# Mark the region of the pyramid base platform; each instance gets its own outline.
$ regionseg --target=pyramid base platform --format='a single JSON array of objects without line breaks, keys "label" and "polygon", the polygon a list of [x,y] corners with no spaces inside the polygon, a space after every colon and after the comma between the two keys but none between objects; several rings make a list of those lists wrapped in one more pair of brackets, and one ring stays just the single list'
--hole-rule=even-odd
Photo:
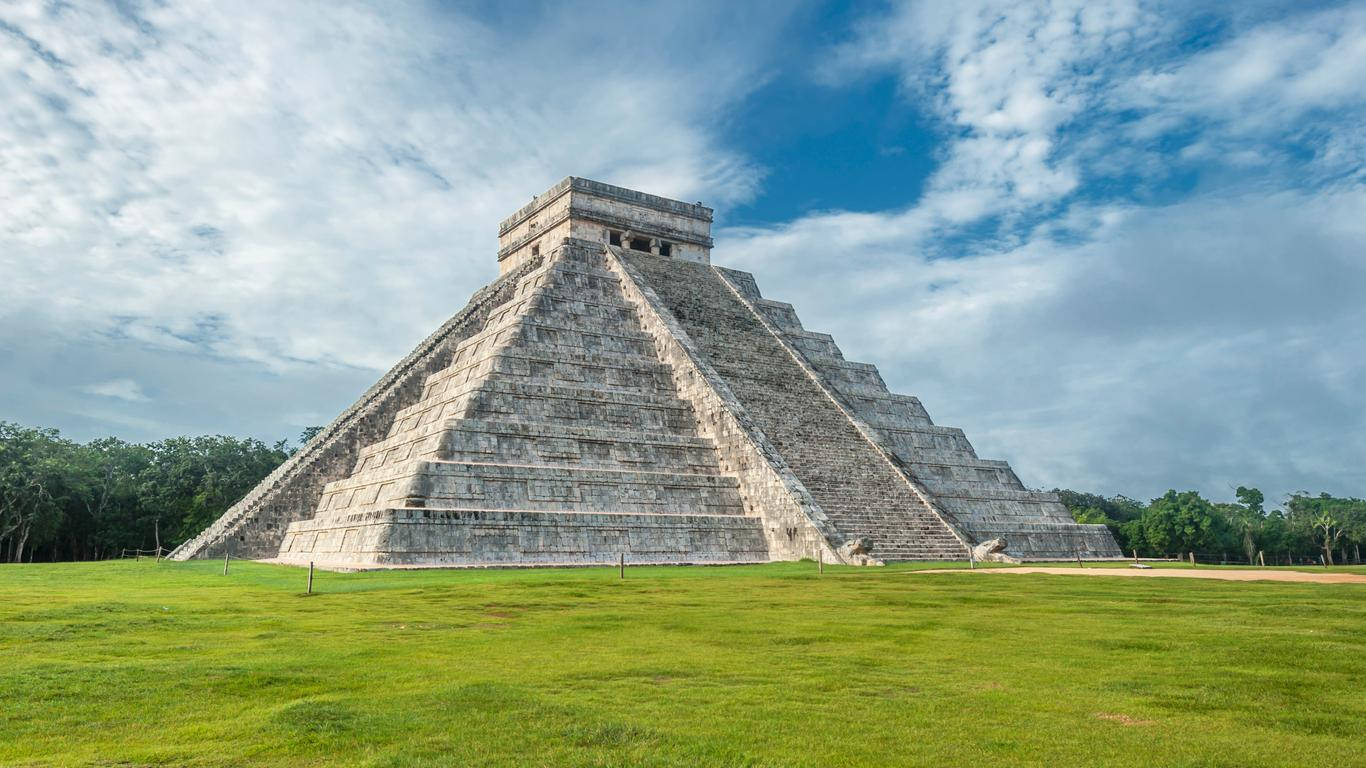
[{"label": "pyramid base platform", "polygon": [[717,564],[768,562],[770,558],[760,518],[731,515],[661,515],[492,510],[387,509],[291,523],[275,563],[316,565],[337,570],[407,567],[571,566],[616,564],[623,555],[629,564]]},{"label": "pyramid base platform", "polygon": [[1106,526],[1093,524],[1027,523],[1014,520],[987,526],[964,525],[980,542],[999,537],[1007,542],[1006,553],[1027,561],[1073,560],[1079,557],[1087,560],[1119,559],[1123,557]]}]

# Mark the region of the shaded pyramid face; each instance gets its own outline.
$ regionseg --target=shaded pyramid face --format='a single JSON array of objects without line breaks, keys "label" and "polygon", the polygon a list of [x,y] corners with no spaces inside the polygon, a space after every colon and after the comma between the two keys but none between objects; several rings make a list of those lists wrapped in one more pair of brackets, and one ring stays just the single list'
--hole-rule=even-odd
[{"label": "shaded pyramid face", "polygon": [[456,346],[450,365],[427,379],[419,401],[397,412],[387,437],[362,449],[350,477],[325,485],[313,520],[292,524],[281,545],[280,559],[352,566],[612,562],[625,552],[636,562],[710,562],[767,561],[768,553],[758,517],[745,517],[735,477],[721,473],[715,443],[698,435],[695,414],[674,389],[671,373],[658,357],[633,308],[624,301],[618,278],[605,267],[602,249],[563,246],[519,281],[509,301],[492,311],[482,330]]},{"label": "shaded pyramid face", "polygon": [[654,563],[750,562],[808,557],[846,563],[966,558],[970,547],[990,541],[1011,555],[1037,559],[1119,556],[1105,526],[1075,524],[1054,494],[1027,490],[1006,462],[980,459],[961,430],[934,424],[916,397],[890,393],[874,365],[847,361],[830,336],[805,330],[791,305],[763,298],[751,275],[710,265],[710,209],[571,176],[539,196],[500,225],[500,277],[389,372],[357,402],[205,531],[175,551],[176,559],[231,554],[347,568],[509,564]]},{"label": "shaded pyramid face", "polygon": [[730,384],[841,531],[875,540],[874,554],[883,559],[951,558],[955,552],[948,528],[972,544],[1002,538],[1013,555],[1041,559],[1119,556],[1119,551],[1105,526],[1078,525],[1054,493],[1026,489],[1006,461],[979,458],[961,429],[934,424],[918,398],[889,391],[875,365],[846,360],[831,335],[805,330],[791,304],[764,299],[751,274],[717,267],[669,263],[625,251],[644,279],[657,288],[669,310],[679,317],[685,331],[706,348],[706,357]]}]

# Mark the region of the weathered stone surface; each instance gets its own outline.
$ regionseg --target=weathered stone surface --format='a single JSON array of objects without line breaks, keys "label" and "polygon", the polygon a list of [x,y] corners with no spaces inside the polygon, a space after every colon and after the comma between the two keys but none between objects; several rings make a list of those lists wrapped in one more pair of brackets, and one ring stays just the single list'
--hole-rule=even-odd
[{"label": "weathered stone surface", "polygon": [[874,544],[872,539],[868,537],[858,537],[849,540],[839,547],[838,553],[842,561],[849,564],[866,565],[882,565],[881,561],[876,560],[872,555]]},{"label": "weathered stone surface", "polygon": [[879,559],[966,559],[966,542],[916,491],[850,418],[828,395],[717,271],[709,265],[677,262],[642,253],[624,252],[624,257],[650,284],[714,370],[720,375],[826,516],[844,537],[870,537],[874,543],[873,556]]},{"label": "weathered stone surface", "polygon": [[426,376],[448,365],[454,346],[483,327],[490,309],[504,303],[523,275],[537,266],[530,261],[474,294],[467,306],[439,328],[395,366],[353,404],[205,530],[176,549],[173,559],[220,557],[226,552],[238,557],[267,558],[276,555],[289,523],[311,518],[325,483],[348,476],[360,447],[375,441],[387,433],[397,411],[419,399]]},{"label": "weathered stone surface", "polygon": [[973,558],[978,561],[985,562],[1017,563],[1021,562],[1019,558],[1007,554],[1008,545],[1005,539],[999,538],[994,538],[976,545],[973,549]]},{"label": "weathered stone surface", "polygon": [[1005,462],[978,459],[961,431],[934,425],[917,399],[888,392],[874,365],[846,361],[830,336],[804,330],[790,305],[764,299],[750,274],[710,266],[710,209],[572,177],[540,196],[501,225],[499,261],[504,274],[260,486],[173,556],[180,558],[234,554],[341,568],[608,563],[624,557],[631,563],[751,562],[808,557],[865,566],[898,559],[967,558],[970,546],[990,557],[1118,556],[1105,527],[1074,524],[1054,496],[1026,490]]},{"label": "weathered stone surface", "polygon": [[752,275],[734,270],[714,268],[765,319],[770,330],[801,360],[831,398],[842,405],[870,441],[878,445],[926,500],[971,541],[1003,537],[1011,554],[1034,559],[1070,559],[1076,557],[1116,557],[1121,554],[1104,525],[1077,525],[1055,494],[1028,490],[1005,461],[979,459],[962,430],[934,425],[924,407],[916,397],[890,393],[874,365],[847,361],[830,335],[804,330],[791,304],[763,299]]}]

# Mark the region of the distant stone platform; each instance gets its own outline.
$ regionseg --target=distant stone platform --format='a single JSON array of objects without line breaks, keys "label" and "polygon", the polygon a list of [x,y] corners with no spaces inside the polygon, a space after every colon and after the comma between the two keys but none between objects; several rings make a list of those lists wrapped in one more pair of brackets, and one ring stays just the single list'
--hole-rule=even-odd
[{"label": "distant stone platform", "polygon": [[498,257],[502,275],[244,499],[172,555],[178,559],[232,555],[355,568],[616,563],[726,563],[808,558],[855,563],[845,543],[867,540],[870,560],[966,559],[969,546],[1001,537],[1009,554],[1024,558],[1116,557],[1120,554],[1105,526],[1075,524],[1055,495],[1027,490],[1005,462],[979,459],[961,430],[934,425],[917,398],[890,393],[873,365],[847,361],[830,336],[805,330],[790,305],[762,298],[752,275],[710,265],[712,210],[571,176],[502,223]]}]

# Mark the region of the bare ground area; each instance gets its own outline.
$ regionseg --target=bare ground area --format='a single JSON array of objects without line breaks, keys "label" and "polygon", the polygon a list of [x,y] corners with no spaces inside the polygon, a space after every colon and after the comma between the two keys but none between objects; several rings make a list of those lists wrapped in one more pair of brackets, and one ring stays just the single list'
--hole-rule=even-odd
[{"label": "bare ground area", "polygon": [[1153,569],[1095,567],[1091,568],[1023,566],[1025,567],[965,569],[935,569],[915,571],[913,573],[1033,574],[1081,575],[1090,576],[1162,577],[1191,578],[1237,581],[1271,581],[1327,583],[1366,583],[1366,574],[1325,572],[1319,573],[1287,570],[1283,571],[1261,570],[1151,568]]}]

